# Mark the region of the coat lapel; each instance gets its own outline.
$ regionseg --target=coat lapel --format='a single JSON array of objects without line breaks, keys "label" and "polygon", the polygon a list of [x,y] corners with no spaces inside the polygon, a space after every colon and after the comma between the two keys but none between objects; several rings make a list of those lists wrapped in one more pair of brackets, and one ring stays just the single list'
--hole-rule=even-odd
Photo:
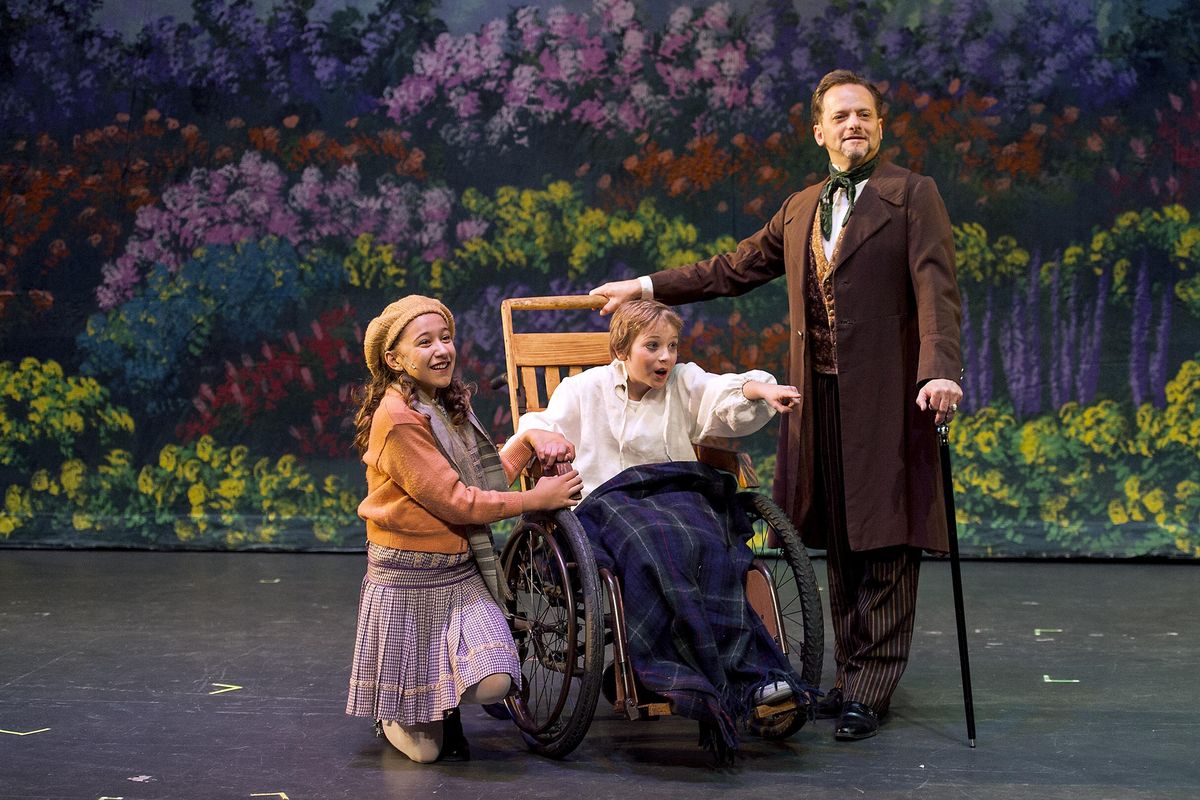
[{"label": "coat lapel", "polygon": [[855,207],[846,226],[837,261],[832,267],[835,271],[848,260],[859,247],[890,221],[891,214],[887,205],[900,206],[903,201],[905,172],[889,164],[882,164],[865,186],[862,193],[856,200]]},{"label": "coat lapel", "polygon": [[[809,269],[811,255],[809,245],[821,189],[825,186],[823,182],[799,195],[794,206],[790,210],[784,226],[791,229],[791,235],[796,237],[789,243],[799,250],[801,271],[797,277],[800,281],[797,285],[803,287],[803,280]],[[793,279],[789,277],[789,287]]]}]

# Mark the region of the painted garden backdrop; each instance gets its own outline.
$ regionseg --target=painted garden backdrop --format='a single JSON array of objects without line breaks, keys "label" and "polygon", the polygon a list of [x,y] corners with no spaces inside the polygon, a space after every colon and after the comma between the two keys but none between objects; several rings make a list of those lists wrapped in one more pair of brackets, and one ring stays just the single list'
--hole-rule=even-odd
[{"label": "painted garden backdrop", "polygon": [[[815,180],[825,167],[808,122],[810,88],[827,69],[848,66],[881,80],[887,98],[885,157],[936,177],[955,225],[965,311],[966,403],[952,430],[960,524],[967,552],[997,555],[1200,556],[1200,4],[1185,2],[786,0],[670,6],[612,0],[563,7],[397,0],[358,2],[196,0],[161,18],[96,0],[0,0],[0,546],[357,549],[363,537],[354,511],[364,484],[348,431],[366,321],[394,297],[415,291],[441,296],[457,313],[462,374],[480,385],[477,408],[501,438],[511,429],[502,395],[489,384],[502,365],[498,303],[506,296],[583,291],[603,280],[688,263],[753,232],[789,192]],[[685,310],[685,355],[716,371],[761,367],[781,373],[787,341],[782,285]],[[773,430],[748,442],[769,477]]]}]

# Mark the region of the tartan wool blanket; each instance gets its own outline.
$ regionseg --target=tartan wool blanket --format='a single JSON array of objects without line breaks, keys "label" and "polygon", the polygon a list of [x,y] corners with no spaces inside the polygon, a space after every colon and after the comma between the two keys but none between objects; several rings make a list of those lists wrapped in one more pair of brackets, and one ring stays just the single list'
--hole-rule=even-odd
[{"label": "tartan wool blanket", "polygon": [[735,498],[737,486],[732,476],[697,462],[672,462],[628,468],[596,489],[575,510],[593,546],[598,566],[609,568],[620,580],[626,616],[630,659],[640,683],[667,698],[674,713],[701,721],[701,744],[722,756],[737,748],[737,727],[752,712],[751,692],[765,682],[785,680],[802,699],[808,690],[746,600],[744,579],[754,556],[746,543],[753,533],[750,521]]}]

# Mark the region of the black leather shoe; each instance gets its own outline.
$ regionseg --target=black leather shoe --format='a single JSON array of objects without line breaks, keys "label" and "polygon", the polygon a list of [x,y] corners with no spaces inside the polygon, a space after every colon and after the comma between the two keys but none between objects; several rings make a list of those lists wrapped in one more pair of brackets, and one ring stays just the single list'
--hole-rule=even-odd
[{"label": "black leather shoe", "polygon": [[874,736],[878,731],[880,723],[879,717],[870,707],[855,701],[849,701],[844,704],[835,732],[835,739],[840,740],[859,740]]},{"label": "black leather shoe", "polygon": [[452,762],[464,762],[470,760],[470,753],[468,744],[463,731],[460,712],[457,707],[446,711],[443,722],[443,743],[439,757],[439,761]]},{"label": "black leather shoe", "polygon": [[818,719],[831,719],[840,717],[844,702],[842,689],[834,687],[816,704],[816,715]]}]

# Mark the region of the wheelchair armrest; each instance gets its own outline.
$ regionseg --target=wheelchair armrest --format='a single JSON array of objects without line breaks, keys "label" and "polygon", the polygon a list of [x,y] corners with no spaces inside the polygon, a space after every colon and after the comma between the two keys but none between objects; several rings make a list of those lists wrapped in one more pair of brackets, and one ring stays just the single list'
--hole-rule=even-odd
[{"label": "wheelchair armrest", "polygon": [[757,488],[761,485],[749,454],[714,442],[707,441],[703,443],[694,443],[693,445],[697,458],[700,462],[716,469],[728,472],[734,475],[737,479],[739,486],[744,489],[750,489]]}]

